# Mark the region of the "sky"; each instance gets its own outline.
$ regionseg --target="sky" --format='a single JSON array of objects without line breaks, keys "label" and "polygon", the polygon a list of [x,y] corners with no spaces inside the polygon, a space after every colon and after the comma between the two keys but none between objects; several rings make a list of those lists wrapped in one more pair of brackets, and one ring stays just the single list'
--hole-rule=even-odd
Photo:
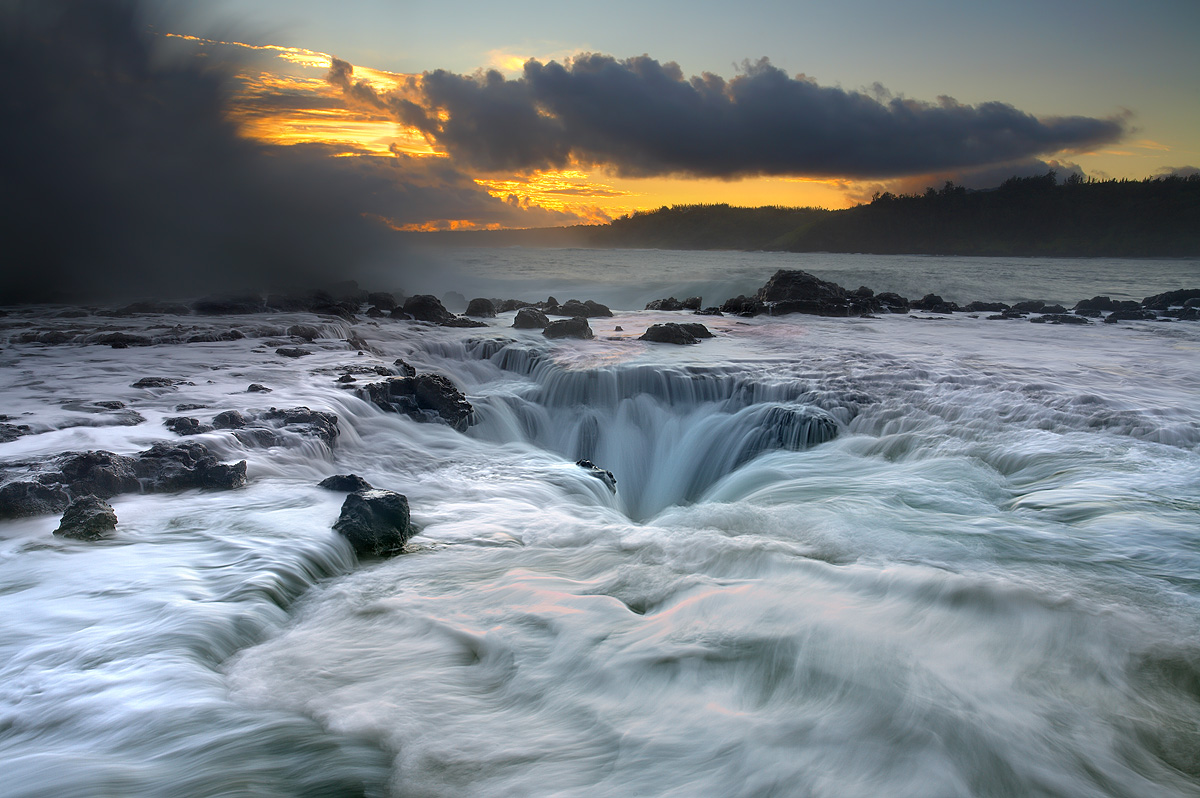
[{"label": "sky", "polygon": [[0,0],[0,67],[10,76],[0,106],[0,230],[13,262],[42,266],[0,274],[0,294],[43,296],[49,285],[101,292],[119,273],[127,290],[201,290],[205,281],[303,280],[337,265],[381,259],[398,230],[526,228],[601,222],[640,210],[685,203],[848,207],[881,192],[914,193],[950,181],[973,188],[989,188],[1014,175],[1076,172],[1100,179],[1165,175],[1200,166],[1200,4],[1194,0],[968,3],[915,0],[615,2],[417,3],[394,0],[205,0]]},{"label": "sky", "polygon": [[[610,141],[589,151],[577,140],[595,132],[596,120],[576,119],[567,142],[543,142],[544,147],[570,147],[566,157],[518,157],[504,150],[506,134],[532,148],[540,136],[527,125],[506,129],[501,117],[514,108],[483,94],[437,110],[481,128],[472,131],[404,125],[414,120],[393,117],[394,131],[370,130],[376,147],[390,136],[410,153],[435,151],[496,198],[594,220],[685,201],[847,207],[884,190],[915,191],[947,181],[985,188],[1015,174],[1076,171],[1098,178],[1143,178],[1200,163],[1200,13],[1195,0],[970,3],[925,1],[845,0],[838,2],[615,2],[580,4],[558,2],[423,4],[377,0],[331,4],[314,0],[212,0],[188,15],[180,32],[204,36],[218,31],[252,43],[300,48],[342,60],[383,94],[386,74],[418,78],[437,71],[480,81],[487,70],[497,70],[507,81],[523,81],[526,60],[562,65],[597,53],[619,62],[640,57],[676,67],[683,80],[708,73],[732,81],[767,59],[774,70],[834,92],[935,104],[948,97],[967,108],[999,103],[1039,120],[1067,117],[1113,122],[1108,129],[1055,136],[1032,130],[1024,147],[1000,148],[998,138],[1013,136],[1012,126],[993,119],[996,140],[979,142],[990,123],[965,124],[957,140],[943,136],[942,119],[903,130],[887,125],[887,116],[849,113],[814,126],[788,123],[788,100],[782,93],[765,99],[771,108],[716,132],[706,125],[743,103],[710,103],[694,110],[658,96],[638,101],[615,87],[610,93],[569,80],[555,90],[590,103],[616,127],[646,124],[651,109],[674,118],[649,121],[665,140],[633,154],[634,141]],[[697,168],[699,160],[719,163],[740,141],[763,155],[742,167]],[[917,137],[948,156],[890,161],[908,137]],[[790,107],[799,116],[817,115],[837,97],[792,97]],[[527,106],[564,118],[565,105],[543,92],[527,99]],[[511,221],[430,219],[418,224],[510,225]],[[807,157],[790,157],[805,137],[826,136]],[[663,149],[698,149],[693,159],[662,158]],[[983,148],[975,157],[950,155],[957,146]],[[326,65],[314,62],[306,76],[319,78]],[[852,134],[865,126],[876,130],[875,138]],[[874,151],[875,162],[856,163]],[[428,106],[431,96],[410,98]]]}]

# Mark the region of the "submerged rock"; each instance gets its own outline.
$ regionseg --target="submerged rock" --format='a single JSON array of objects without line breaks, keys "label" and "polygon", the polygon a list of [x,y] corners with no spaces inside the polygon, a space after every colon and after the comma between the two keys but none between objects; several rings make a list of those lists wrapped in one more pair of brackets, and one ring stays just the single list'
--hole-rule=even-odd
[{"label": "submerged rock", "polygon": [[543,335],[552,339],[570,338],[583,339],[594,339],[594,334],[589,325],[586,318],[581,316],[577,316],[568,319],[556,320],[548,323],[543,330]]},{"label": "submerged rock", "polygon": [[328,490],[342,492],[351,492],[369,490],[374,489],[365,479],[355,474],[348,474],[346,475],[333,475],[321,481],[317,486]]},{"label": "submerged rock", "polygon": [[617,482],[615,477],[612,472],[598,467],[591,460],[583,459],[576,462],[576,465],[583,469],[588,473],[603,482],[610,490],[614,495],[617,491]]},{"label": "submerged rock", "polygon": [[267,393],[272,391],[272,389],[261,384],[253,383],[247,387],[246,392],[251,393]]},{"label": "submerged rock", "polygon": [[292,358],[297,358],[307,356],[313,353],[309,350],[298,347],[280,347],[275,350],[275,354],[285,357]]},{"label": "submerged rock", "polygon": [[350,493],[343,504],[340,515],[332,527],[347,539],[359,556],[389,556],[402,552],[404,544],[417,532],[411,524],[408,501],[404,495],[389,490],[369,489]]},{"label": "submerged rock", "polygon": [[257,416],[257,419],[272,422],[274,426],[286,428],[293,432],[318,438],[331,447],[339,434],[338,418],[334,413],[312,410],[304,405],[299,407],[283,409],[273,407]]},{"label": "submerged rock", "polygon": [[103,538],[116,527],[118,520],[114,510],[105,500],[89,495],[74,500],[67,508],[61,519],[59,527],[54,530],[54,535],[77,540],[92,541]]}]

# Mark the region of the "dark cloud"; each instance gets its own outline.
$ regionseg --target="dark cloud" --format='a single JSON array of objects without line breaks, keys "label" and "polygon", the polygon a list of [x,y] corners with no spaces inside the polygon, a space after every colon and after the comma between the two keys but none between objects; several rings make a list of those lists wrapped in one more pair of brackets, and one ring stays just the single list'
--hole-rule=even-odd
[{"label": "dark cloud", "polygon": [[419,92],[419,98],[381,95],[353,80],[350,71],[335,71],[330,80],[360,102],[390,110],[400,121],[417,127],[464,165],[491,171],[561,168],[572,160],[609,165],[626,176],[683,175],[732,178],[754,175],[796,175],[855,178],[881,178],[1007,163],[1061,151],[1084,149],[1119,139],[1125,133],[1124,120],[1071,117],[1037,118],[1000,101],[968,106],[945,97],[931,103],[893,97],[878,86],[870,94],[820,86],[803,76],[793,78],[764,60],[744,64],[741,74],[728,81],[711,73],[686,79],[677,65],[643,56],[624,60],[591,53],[564,64],[528,61],[520,78],[507,79],[494,70],[469,76],[439,70],[426,73],[408,89]]}]

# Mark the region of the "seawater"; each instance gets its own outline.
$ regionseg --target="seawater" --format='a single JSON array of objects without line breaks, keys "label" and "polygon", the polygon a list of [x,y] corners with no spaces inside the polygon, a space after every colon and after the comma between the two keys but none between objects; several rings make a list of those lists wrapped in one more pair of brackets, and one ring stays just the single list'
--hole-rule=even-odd
[{"label": "seawater", "polygon": [[[939,320],[701,317],[717,337],[690,348],[636,340],[647,325],[681,316],[636,310],[642,298],[762,284],[777,267],[900,291],[870,274],[902,275],[952,299],[1119,299],[1193,286],[1196,264],[1086,261],[1016,262],[1027,273],[1019,290],[969,259],[837,258],[828,273],[784,255],[485,250],[442,253],[466,294],[528,285],[531,299],[546,294],[614,302],[613,319],[593,319],[594,341],[553,342],[511,327],[511,313],[473,331],[303,315],[50,319],[55,308],[14,314],[3,320],[0,387],[10,419],[35,433],[0,445],[5,469],[71,450],[134,452],[173,436],[161,424],[182,402],[207,405],[185,416],[303,405],[337,413],[341,434],[334,446],[288,437],[281,446],[247,449],[229,432],[195,437],[226,460],[248,459],[249,486],[238,491],[118,496],[113,539],[93,544],[56,539],[56,516],[0,522],[0,794],[522,796],[1190,796],[1200,793],[1200,324],[1162,322],[1056,327],[956,315]],[[383,413],[334,381],[348,367],[392,363],[447,375],[468,395],[477,421],[466,433]],[[407,494],[421,532],[408,553],[387,561],[359,561],[332,528],[343,496],[315,487],[334,472]],[[300,361],[273,354],[290,323],[315,323],[323,334]],[[155,336],[160,344],[120,351],[85,343],[100,325]],[[12,342],[23,330],[60,328],[75,341],[55,346]],[[125,426],[86,403],[119,399],[145,420]],[[239,328],[245,340],[174,344],[198,331]],[[617,476],[616,493],[573,463],[585,456]],[[132,389],[142,376],[182,378],[177,389]],[[943,270],[972,289],[952,293],[934,278]],[[535,291],[539,258],[548,265],[545,290]]]}]

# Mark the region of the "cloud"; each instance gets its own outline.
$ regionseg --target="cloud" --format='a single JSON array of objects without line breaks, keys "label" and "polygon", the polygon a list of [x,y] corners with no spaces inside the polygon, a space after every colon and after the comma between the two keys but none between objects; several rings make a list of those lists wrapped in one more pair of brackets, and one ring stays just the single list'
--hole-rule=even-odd
[{"label": "cloud", "polygon": [[1200,168],[1186,165],[1177,167],[1163,167],[1156,171],[1156,175],[1162,177],[1175,177],[1188,178],[1200,175]]},{"label": "cloud", "polygon": [[355,101],[390,110],[403,124],[415,126],[464,166],[491,172],[562,168],[573,162],[609,166],[623,176],[679,175],[730,178],[758,175],[801,175],[817,177],[880,178],[982,167],[1066,151],[1084,150],[1120,139],[1126,132],[1126,119],[1073,116],[1038,118],[1003,102],[963,105],[946,96],[929,103],[894,96],[878,85],[870,94],[820,86],[802,75],[792,78],[765,59],[744,63],[740,74],[730,80],[708,73],[687,79],[676,64],[641,56],[620,61],[608,55],[584,54],[562,63],[527,60],[521,77],[508,79],[495,69],[466,76],[437,69],[411,81],[404,96],[379,93],[335,68],[329,79]]},{"label": "cloud", "polygon": [[1029,177],[1045,175],[1052,169],[1060,182],[1072,175],[1087,176],[1078,164],[1064,161],[1032,159],[1003,163],[978,169],[956,170],[909,176],[886,181],[857,183],[846,187],[846,195],[852,202],[861,203],[869,202],[874,194],[888,192],[899,195],[923,193],[929,186],[939,190],[948,181],[965,188],[978,190],[995,188],[1011,177]]}]

